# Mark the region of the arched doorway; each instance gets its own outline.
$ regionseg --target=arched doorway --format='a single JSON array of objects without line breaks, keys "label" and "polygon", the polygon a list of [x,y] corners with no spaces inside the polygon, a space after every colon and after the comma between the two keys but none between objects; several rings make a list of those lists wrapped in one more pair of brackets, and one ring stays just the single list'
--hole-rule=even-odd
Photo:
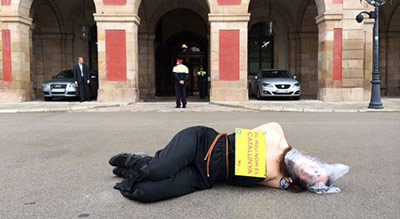
[{"label": "arched doorway", "polygon": [[196,74],[201,64],[207,70],[208,41],[207,38],[208,30],[207,26],[201,17],[191,10],[183,9],[176,9],[166,13],[159,21],[156,30],[156,96],[174,96],[174,83],[172,73],[172,69],[175,63],[176,58],[181,58],[186,66],[190,69],[189,78],[188,94],[193,95],[197,94],[198,90]]},{"label": "arched doorway", "polygon": [[[251,15],[248,32],[248,68],[249,80],[260,69],[270,68],[288,70],[297,77],[302,87],[302,97],[316,99],[318,91],[318,28],[315,20],[319,10],[323,10],[323,4],[319,1],[295,1],[283,0],[279,1],[269,0],[251,0],[249,7],[249,12]],[[272,22],[272,28],[268,27]],[[317,7],[316,3],[321,6]]]},{"label": "arched doorway", "polygon": [[[91,73],[97,75],[98,68],[97,29],[94,19],[95,7],[93,0],[74,0],[68,1],[34,0],[30,10],[30,16],[33,20],[32,37],[31,68],[31,81],[35,93],[38,98],[42,97],[42,83],[49,80],[61,71],[72,69],[78,57],[83,57],[86,64],[91,68]],[[97,85],[93,84],[94,88],[93,91],[97,90]]]},{"label": "arched doorway", "polygon": [[[380,37],[380,43],[381,49],[380,53],[381,89],[382,89],[381,93],[384,95],[397,97],[400,96],[400,49],[399,51],[400,43],[400,21],[398,18],[400,15],[400,2],[392,4],[386,3],[382,8],[380,14],[380,18],[381,22],[380,26],[381,30]],[[388,21],[387,24],[383,21]]]}]

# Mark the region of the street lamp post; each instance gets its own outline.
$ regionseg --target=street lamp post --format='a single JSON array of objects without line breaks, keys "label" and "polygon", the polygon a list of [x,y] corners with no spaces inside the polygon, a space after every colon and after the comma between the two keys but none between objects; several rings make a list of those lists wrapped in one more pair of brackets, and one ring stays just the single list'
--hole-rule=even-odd
[{"label": "street lamp post", "polygon": [[373,109],[383,109],[383,105],[381,101],[381,95],[380,88],[381,80],[380,82],[379,59],[379,7],[385,4],[387,0],[366,0],[369,4],[375,7],[375,10],[368,12],[364,11],[360,13],[356,16],[356,22],[361,23],[364,18],[363,14],[367,14],[371,18],[375,20],[374,24],[373,45],[373,67],[372,78],[371,85],[372,83],[371,94],[371,99],[368,108]]}]

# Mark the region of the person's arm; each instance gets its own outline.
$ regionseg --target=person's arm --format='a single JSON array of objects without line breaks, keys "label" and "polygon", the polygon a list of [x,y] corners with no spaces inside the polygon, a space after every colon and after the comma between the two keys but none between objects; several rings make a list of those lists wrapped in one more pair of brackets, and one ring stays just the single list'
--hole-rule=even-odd
[{"label": "person's arm", "polygon": [[177,73],[173,72],[173,76],[176,81],[179,82],[180,80],[179,75]]},{"label": "person's arm", "polygon": [[183,79],[186,83],[188,80],[188,74],[184,74],[184,79]]}]

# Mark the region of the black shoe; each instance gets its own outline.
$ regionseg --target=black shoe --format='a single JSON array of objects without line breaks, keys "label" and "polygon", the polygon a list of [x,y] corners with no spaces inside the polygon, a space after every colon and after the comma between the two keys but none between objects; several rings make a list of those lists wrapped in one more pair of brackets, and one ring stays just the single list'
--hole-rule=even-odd
[{"label": "black shoe", "polygon": [[175,108],[180,108],[180,106],[176,106]]},{"label": "black shoe", "polygon": [[114,168],[112,172],[117,176],[124,178],[127,178],[129,174],[129,169],[125,168],[115,167],[117,168]]},{"label": "black shoe", "polygon": [[183,108],[186,108],[186,105],[183,105]]},{"label": "black shoe", "polygon": [[143,158],[150,157],[148,154],[141,152],[133,154],[134,153],[121,153],[116,155],[111,158],[110,157],[109,164],[112,166],[114,166],[122,168],[127,168],[131,167],[139,160]]},{"label": "black shoe", "polygon": [[120,167],[125,168],[127,168],[129,162],[133,156],[133,154],[129,153],[120,153],[110,158],[109,163],[112,166]]}]

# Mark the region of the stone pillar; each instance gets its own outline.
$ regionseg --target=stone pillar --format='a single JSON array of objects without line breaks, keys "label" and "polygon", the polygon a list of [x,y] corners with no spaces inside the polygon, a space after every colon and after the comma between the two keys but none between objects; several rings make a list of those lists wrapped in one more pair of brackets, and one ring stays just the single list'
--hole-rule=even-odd
[{"label": "stone pillar", "polygon": [[139,33],[139,85],[142,98],[151,98],[155,96],[155,50],[154,46],[155,38],[155,34]]},{"label": "stone pillar", "polygon": [[155,97],[156,92],[155,83],[156,83],[155,78],[156,69],[155,50],[155,43],[156,35],[154,34],[150,34],[148,40],[148,56],[149,60],[148,71],[150,87],[149,93],[150,97]]},{"label": "stone pillar", "polygon": [[31,18],[18,15],[1,15],[2,47],[2,56],[3,76],[0,81],[0,102],[18,102],[31,100],[33,97],[33,92],[30,75],[31,70],[30,65],[30,28],[32,24],[32,20]]},{"label": "stone pillar", "polygon": [[135,14],[129,14],[119,13],[117,14],[94,14],[95,21],[97,22],[98,34],[98,56],[99,78],[99,82],[98,101],[115,101],[134,102],[138,101],[140,96],[138,87],[139,83],[138,66],[138,26],[140,22],[140,18]]},{"label": "stone pillar", "polygon": [[248,45],[248,22],[250,18],[250,14],[209,14],[209,18],[211,29],[210,51],[211,69],[211,80],[210,101],[247,101],[248,99],[247,79],[248,73],[247,49]]},{"label": "stone pillar", "polygon": [[349,18],[343,19],[343,14],[328,14],[324,13],[316,18],[319,30],[319,40],[318,71],[318,99],[325,101],[363,101],[363,39],[359,38],[359,35],[363,36],[362,25],[358,24],[354,21],[353,13],[348,13]]},{"label": "stone pillar", "polygon": [[289,70],[293,75],[300,76],[297,74],[301,73],[297,71],[297,56],[298,52],[297,47],[298,49],[297,41],[298,39],[297,34],[293,33],[290,33],[289,36]]},{"label": "stone pillar", "polygon": [[301,84],[302,90],[302,96],[310,97],[315,98],[317,97],[318,89],[318,70],[317,72],[318,66],[318,37],[317,33],[308,32],[299,32],[299,38],[298,42],[299,46],[298,55],[299,56],[298,61],[298,71],[300,75],[300,79],[299,80]]}]

